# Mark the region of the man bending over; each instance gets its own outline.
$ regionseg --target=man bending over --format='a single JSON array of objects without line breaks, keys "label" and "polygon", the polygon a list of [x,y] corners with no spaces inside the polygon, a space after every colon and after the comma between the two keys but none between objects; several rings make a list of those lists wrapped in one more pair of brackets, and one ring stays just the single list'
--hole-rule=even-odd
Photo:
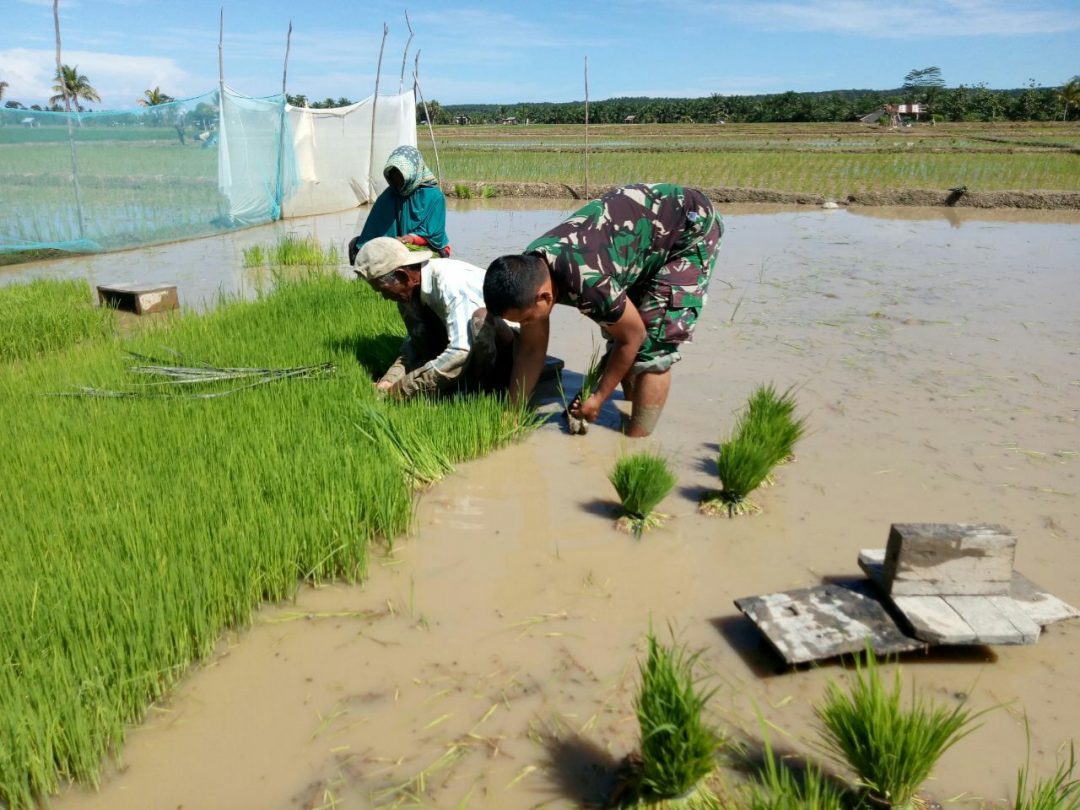
[{"label": "man bending over", "polygon": [[429,250],[412,251],[395,238],[377,237],[364,244],[355,258],[356,274],[367,281],[383,298],[396,302],[408,333],[398,358],[375,385],[377,389],[397,398],[406,398],[422,393],[449,393],[460,389],[490,391],[507,388],[512,360],[514,333],[504,322],[488,317],[483,305],[483,270],[465,262],[446,258],[435,258]]},{"label": "man bending over", "polygon": [[706,301],[708,284],[723,233],[722,219],[701,191],[670,184],[637,184],[618,188],[593,201],[527,246],[524,254],[499,257],[488,268],[484,282],[484,297],[489,313],[520,323],[520,335],[510,380],[511,401],[518,402],[532,394],[546,356],[551,311],[555,304],[573,305],[600,325],[609,343],[603,371],[598,387],[583,403],[578,397],[570,406],[571,415],[592,422],[619,382],[633,406],[627,436],[644,437],[653,431],[667,399],[671,382],[671,366],[681,358],[679,347],[690,340],[698,317]]}]

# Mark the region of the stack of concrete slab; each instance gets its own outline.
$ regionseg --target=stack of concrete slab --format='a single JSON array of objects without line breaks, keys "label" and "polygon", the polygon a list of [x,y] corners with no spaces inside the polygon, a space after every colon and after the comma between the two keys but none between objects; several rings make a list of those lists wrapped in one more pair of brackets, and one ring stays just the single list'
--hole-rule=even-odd
[{"label": "stack of concrete slab", "polygon": [[884,655],[936,644],[954,645],[1034,644],[1046,624],[1080,616],[1080,612],[1014,571],[1016,539],[1006,527],[988,524],[904,524],[892,524],[886,548],[862,550],[858,562],[870,580],[841,586],[834,584],[735,600],[736,606],[756,624],[789,665],[862,651],[868,643],[877,654]]}]

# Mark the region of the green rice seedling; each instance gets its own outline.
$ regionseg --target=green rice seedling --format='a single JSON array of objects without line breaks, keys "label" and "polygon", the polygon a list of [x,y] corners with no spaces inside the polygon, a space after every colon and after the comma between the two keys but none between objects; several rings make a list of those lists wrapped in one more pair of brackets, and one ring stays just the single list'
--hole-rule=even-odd
[{"label": "green rice seedling", "polygon": [[278,267],[309,267],[320,268],[326,266],[336,266],[339,262],[337,248],[332,246],[324,250],[313,237],[301,237],[291,234],[287,234],[279,239],[278,243],[267,251],[267,257],[271,266]]},{"label": "green rice seedling", "polygon": [[454,187],[454,195],[459,199],[471,199],[473,196],[471,187],[465,184],[456,184]]},{"label": "green rice seedling", "polygon": [[[255,301],[223,300],[208,314],[182,312],[126,340],[86,341],[75,349],[0,365],[0,409],[19,418],[0,433],[0,527],[0,808],[31,809],[70,778],[95,785],[102,755],[119,750],[127,729],[180,678],[191,663],[211,653],[224,629],[246,625],[259,604],[293,597],[300,582],[364,578],[371,543],[390,542],[413,524],[415,495],[410,472],[433,446],[436,470],[507,444],[534,425],[530,414],[508,410],[504,398],[481,396],[403,405],[376,400],[369,373],[357,360],[357,350],[404,331],[395,309],[369,289],[330,272],[287,277]],[[109,391],[131,385],[128,353],[162,358],[165,346],[180,354],[168,373],[188,378],[228,370],[284,370],[333,364],[335,372],[212,399],[181,397],[46,397],[81,385]],[[354,425],[390,421],[390,432],[411,455],[405,461],[397,448],[365,439]]]},{"label": "green rice seedling", "polygon": [[618,525],[630,532],[638,539],[645,530],[661,525],[667,516],[656,512],[656,507],[670,492],[676,481],[666,459],[657,453],[645,451],[622,456],[617,460],[608,477],[620,499],[622,512]]},{"label": "green rice seedling", "polygon": [[12,284],[0,288],[0,362],[25,360],[44,353],[65,349],[81,342],[111,337],[115,331],[115,313],[107,307],[98,307],[93,304],[89,284],[82,280],[38,280],[25,284]]},{"label": "green rice seedling", "polygon": [[261,245],[257,245],[250,248],[243,249],[243,267],[248,268],[265,267],[268,262],[267,252]]},{"label": "green rice seedling", "polygon": [[492,186],[486,185],[481,186],[481,192],[480,196],[484,199],[490,199],[496,197],[497,193],[496,189]]},{"label": "green rice seedling", "polygon": [[600,346],[593,345],[590,361],[583,376],[581,388],[572,403],[568,403],[562,385],[561,376],[559,382],[560,395],[562,398],[570,432],[574,435],[583,435],[587,433],[589,423],[570,414],[570,404],[580,402],[585,402],[595,391],[598,386],[603,373],[606,358],[601,356]]},{"label": "green rice seedling", "polygon": [[1018,772],[1014,810],[1080,810],[1080,778],[1075,777],[1076,767],[1075,744],[1070,740],[1068,761],[1060,761],[1052,776],[1032,782],[1031,777],[1031,737],[1027,718],[1025,715],[1025,728],[1027,740],[1027,754],[1025,764]]},{"label": "green rice seedling", "polygon": [[807,762],[797,773],[783,763],[773,750],[767,731],[763,737],[763,760],[762,767],[749,787],[747,799],[743,804],[748,810],[843,810],[848,806],[843,791],[833,782],[828,779],[819,766],[812,762]]},{"label": "green rice seedling", "polygon": [[805,418],[795,418],[796,403],[792,387],[788,389],[782,394],[778,394],[774,386],[771,384],[759,386],[752,394],[736,426],[736,434],[756,436],[771,445],[778,464],[793,460],[795,445],[805,432]]},{"label": "green rice seedling", "polygon": [[[363,435],[379,448],[396,459],[415,487],[426,487],[439,480],[454,469],[449,457],[443,452],[439,438],[417,429],[417,424],[406,417],[392,420],[386,412],[369,403],[360,405],[357,427]],[[453,429],[448,425],[444,435],[448,439]]]},{"label": "green rice seedling", "polygon": [[702,715],[715,690],[702,690],[695,679],[694,669],[701,652],[690,654],[684,646],[674,645],[670,647],[661,645],[650,630],[648,637],[648,653],[645,661],[639,663],[641,681],[635,705],[641,735],[637,798],[646,803],[669,802],[668,806],[707,806],[713,798],[703,780],[715,769],[715,757],[723,741],[706,723]]},{"label": "green rice seedling", "polygon": [[848,693],[834,681],[829,682],[823,704],[815,708],[826,747],[838,761],[847,765],[858,776],[858,783],[874,801],[896,808],[915,808],[923,805],[916,792],[927,778],[942,754],[973,730],[972,722],[975,718],[962,702],[953,708],[933,704],[913,691],[910,708],[901,706],[901,686],[899,666],[891,689],[885,685],[872,651],[868,649],[861,664],[856,658],[856,669]]},{"label": "green rice seedling", "polygon": [[705,514],[733,516],[761,513],[761,508],[748,497],[768,476],[774,465],[774,453],[769,444],[756,437],[738,435],[721,445],[716,461],[721,490],[708,494],[701,504],[701,509]]}]

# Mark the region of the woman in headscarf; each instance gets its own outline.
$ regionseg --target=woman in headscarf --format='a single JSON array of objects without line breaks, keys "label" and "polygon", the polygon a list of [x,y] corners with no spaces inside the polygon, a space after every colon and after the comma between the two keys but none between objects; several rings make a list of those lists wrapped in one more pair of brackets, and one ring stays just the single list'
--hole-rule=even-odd
[{"label": "woman in headscarf", "polygon": [[450,256],[450,248],[445,230],[445,198],[438,186],[438,181],[425,164],[420,152],[413,146],[404,145],[396,148],[387,159],[383,174],[389,185],[376,199],[360,235],[351,241],[349,247],[350,264],[354,263],[355,255],[366,242],[381,236],[394,237],[405,244],[423,246],[444,257]]}]

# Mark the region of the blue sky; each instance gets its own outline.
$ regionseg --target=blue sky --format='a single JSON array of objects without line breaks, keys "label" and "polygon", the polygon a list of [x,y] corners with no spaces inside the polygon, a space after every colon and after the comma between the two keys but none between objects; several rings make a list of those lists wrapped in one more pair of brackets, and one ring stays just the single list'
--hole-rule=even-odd
[{"label": "blue sky", "polygon": [[[695,96],[852,88],[882,89],[899,86],[908,70],[937,64],[949,86],[982,82],[997,88],[1020,87],[1032,78],[1040,85],[1059,85],[1080,71],[1080,2],[1076,0],[607,0],[540,0],[526,3],[416,0],[407,4],[416,35],[411,53],[421,49],[421,87],[426,97],[446,104],[476,102],[561,101],[583,98],[583,57],[588,54],[591,98],[631,95]],[[382,87],[396,90],[407,33],[402,4],[362,0],[212,0],[60,0],[65,64],[77,64],[103,96],[100,108],[131,108],[146,88],[157,86],[172,97],[189,97],[216,87],[218,13],[225,4],[225,80],[238,91],[260,96],[280,89],[286,29],[291,18],[294,27],[288,90],[311,98],[366,97],[373,89],[383,20],[389,25]],[[0,0],[4,23],[0,49],[0,79],[9,83],[5,98],[40,104],[49,96],[55,61],[51,0]]]}]

